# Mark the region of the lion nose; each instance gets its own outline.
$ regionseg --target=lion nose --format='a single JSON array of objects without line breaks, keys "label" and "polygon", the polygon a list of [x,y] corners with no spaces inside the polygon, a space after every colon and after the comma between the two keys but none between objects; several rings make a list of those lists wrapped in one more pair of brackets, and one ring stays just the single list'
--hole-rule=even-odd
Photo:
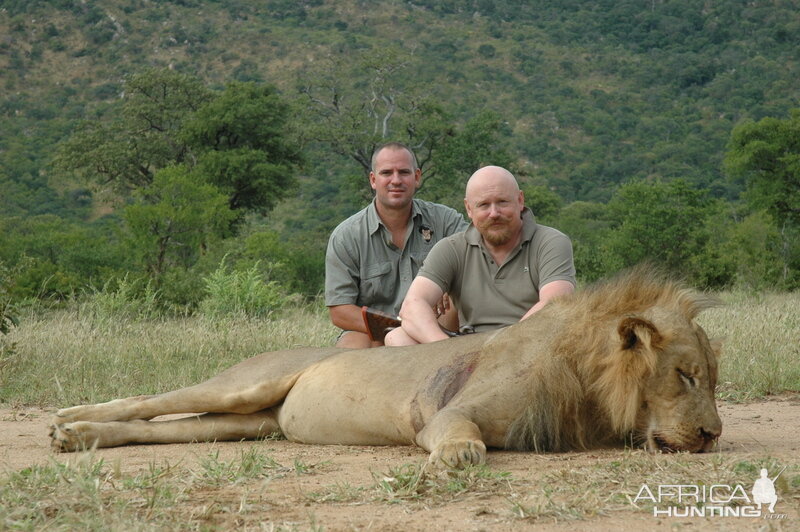
[{"label": "lion nose", "polygon": [[717,429],[699,428],[700,434],[706,443],[711,443],[717,440],[721,434],[721,429]]}]

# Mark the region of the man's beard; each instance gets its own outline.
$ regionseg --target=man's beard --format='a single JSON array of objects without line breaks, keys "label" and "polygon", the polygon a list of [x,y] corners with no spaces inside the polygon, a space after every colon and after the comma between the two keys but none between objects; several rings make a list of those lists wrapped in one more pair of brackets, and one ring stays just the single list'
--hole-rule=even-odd
[{"label": "man's beard", "polygon": [[485,241],[490,244],[496,246],[500,246],[509,242],[513,236],[513,232],[511,227],[510,220],[500,219],[502,220],[487,220],[479,225],[478,229]]}]

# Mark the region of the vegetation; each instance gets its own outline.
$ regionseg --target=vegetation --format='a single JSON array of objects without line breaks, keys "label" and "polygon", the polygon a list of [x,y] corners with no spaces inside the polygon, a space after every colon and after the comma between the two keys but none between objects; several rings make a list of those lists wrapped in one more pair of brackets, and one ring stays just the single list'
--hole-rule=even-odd
[{"label": "vegetation", "polygon": [[[710,457],[657,455],[628,451],[592,458],[591,463],[560,460],[514,474],[482,466],[436,473],[424,470],[419,463],[401,463],[384,471],[373,471],[373,480],[319,485],[331,479],[326,470],[339,474],[331,464],[308,464],[297,460],[293,465],[282,465],[259,444],[242,443],[228,460],[215,448],[204,455],[175,464],[163,461],[132,471],[118,462],[110,464],[88,452],[73,462],[40,464],[0,476],[0,522],[6,530],[55,529],[116,530],[228,530],[234,527],[256,528],[266,526],[271,530],[298,530],[296,509],[313,503],[326,516],[319,525],[313,513],[304,513],[300,530],[338,528],[355,516],[370,522],[394,505],[404,512],[418,512],[464,501],[479,502],[480,514],[488,514],[484,525],[519,526],[522,522],[555,523],[612,516],[618,519],[652,517],[653,504],[649,501],[633,501],[642,485],[683,484],[750,487],[762,467],[782,473],[775,487],[781,495],[779,508],[784,510],[800,488],[797,465],[781,470],[780,462],[772,458],[744,459],[718,454]],[[331,509],[338,507],[351,518],[332,517]],[[313,481],[301,484],[299,480],[310,475]]]},{"label": "vegetation", "polygon": [[[419,197],[460,207],[465,178],[482,164],[502,164],[515,172],[538,219],[571,235],[580,282],[588,282],[643,260],[657,262],[700,288],[721,290],[726,305],[700,316],[709,335],[725,340],[718,398],[737,402],[800,389],[800,296],[800,87],[800,1],[760,2],[685,0],[495,0],[305,0],[163,0],[5,0],[0,7],[0,392],[0,404],[66,405],[157,392],[198,382],[257,352],[303,345],[332,345],[336,334],[320,302],[325,244],[333,226],[367,203],[369,154],[383,140],[401,140],[415,147],[425,178]],[[165,530],[322,529],[309,505],[341,505],[348,513],[396,507],[404,514],[443,504],[481,500],[473,512],[514,527],[520,521],[543,523],[648,512],[630,503],[641,482],[752,483],[759,468],[780,469],[772,458],[652,456],[634,452],[594,457],[591,465],[549,460],[519,474],[478,468],[434,477],[404,457],[366,479],[350,480],[336,464],[280,461],[260,447],[240,447],[238,456],[216,452],[177,464],[153,462],[137,471],[87,455],[0,474],[0,529]],[[781,501],[796,500],[800,483],[796,465],[780,478]]]},{"label": "vegetation", "polygon": [[227,256],[231,272],[257,272],[262,283],[312,299],[321,292],[325,241],[335,224],[365,204],[370,192],[365,179],[373,146],[388,139],[406,141],[415,148],[426,177],[419,196],[460,207],[464,179],[486,162],[508,166],[516,173],[540,220],[564,230],[573,238],[580,279],[594,280],[642,258],[661,263],[701,288],[796,289],[800,283],[797,85],[800,6],[796,0],[778,3],[709,3],[698,0],[586,2],[474,1],[332,2],[238,1],[94,2],[5,1],[0,12],[0,131],[0,260],[12,275],[3,283],[9,306],[33,299],[63,301],[125,279],[153,289],[159,306],[180,315],[195,312],[208,293],[203,283]]}]

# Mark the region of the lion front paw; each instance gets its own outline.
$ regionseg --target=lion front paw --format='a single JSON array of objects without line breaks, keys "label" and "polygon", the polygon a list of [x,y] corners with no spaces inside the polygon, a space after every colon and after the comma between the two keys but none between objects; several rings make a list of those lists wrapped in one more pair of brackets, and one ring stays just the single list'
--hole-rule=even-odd
[{"label": "lion front paw", "polygon": [[451,468],[462,468],[468,465],[477,465],[485,463],[486,453],[486,445],[480,440],[462,440],[460,441],[452,441],[441,444],[430,455],[428,461],[428,466],[433,467],[438,467],[445,466]]},{"label": "lion front paw", "polygon": [[96,435],[93,435],[89,423],[66,423],[64,424],[55,424],[51,425],[49,433],[51,440],[51,447],[53,451],[60,452],[70,452],[84,450],[96,445],[98,439]]}]

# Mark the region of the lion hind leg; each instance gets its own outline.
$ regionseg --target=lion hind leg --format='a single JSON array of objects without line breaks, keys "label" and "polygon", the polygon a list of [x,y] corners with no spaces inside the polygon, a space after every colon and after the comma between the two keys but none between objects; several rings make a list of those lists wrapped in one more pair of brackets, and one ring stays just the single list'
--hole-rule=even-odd
[{"label": "lion hind leg", "polygon": [[165,421],[147,421],[141,420],[102,422],[93,422],[81,421],[52,426],[50,432],[52,450],[62,452],[78,451],[92,448],[113,447],[129,444],[186,443],[198,441],[234,441],[264,437],[280,432],[276,409],[267,409],[253,414],[206,414]]},{"label": "lion hind leg", "polygon": [[107,422],[114,421],[147,420],[161,415],[185,413],[201,413],[205,412],[247,414],[259,411],[281,403],[303,371],[315,363],[338,352],[334,349],[301,349],[262,354],[246,360],[199,384],[157,395],[130,397],[92,405],[82,405],[59,410],[51,421],[55,425],[80,421]]},{"label": "lion hind leg", "polygon": [[58,410],[52,420],[52,424],[59,425],[70,422],[87,421],[102,423],[116,421],[147,420],[163,415],[213,412],[214,413],[249,414],[275,405],[281,402],[299,377],[299,373],[277,379],[269,379],[249,386],[245,383],[237,383],[234,379],[222,380],[219,376],[200,384],[156,395],[130,397],[92,405],[82,405]]},{"label": "lion hind leg", "polygon": [[54,425],[84,420],[87,421],[104,422],[120,420],[126,421],[133,419],[149,419],[156,416],[150,416],[150,418],[138,417],[136,406],[141,402],[152,399],[154,396],[142,395],[128,398],[112,400],[108,402],[89,405],[83,405],[66,408],[58,410],[55,414],[52,421]]}]

